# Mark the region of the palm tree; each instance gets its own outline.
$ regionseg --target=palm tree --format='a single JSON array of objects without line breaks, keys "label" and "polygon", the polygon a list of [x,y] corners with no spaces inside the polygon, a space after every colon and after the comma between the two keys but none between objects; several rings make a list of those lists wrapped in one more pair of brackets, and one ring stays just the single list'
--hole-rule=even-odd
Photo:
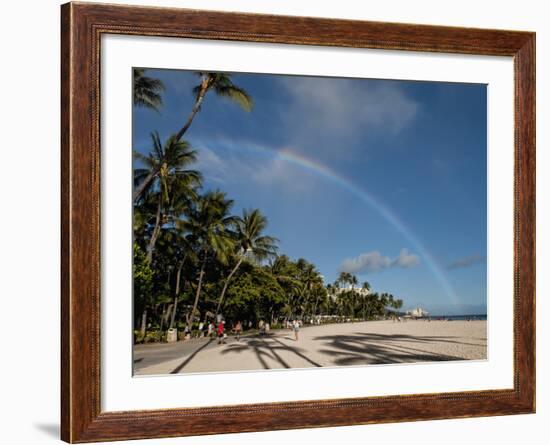
[{"label": "palm tree", "polygon": [[350,279],[351,290],[352,304],[352,322],[354,317],[355,319],[355,314],[357,303],[357,295],[355,291],[355,287],[358,283],[358,279],[355,275],[351,274]]},{"label": "palm tree", "polygon": [[[349,284],[353,291],[354,282],[357,283],[357,279],[349,272],[340,272],[339,277],[338,275],[337,281],[338,285],[344,285],[344,287]],[[345,291],[340,293],[340,298],[344,304],[344,305],[348,310],[348,315],[353,316],[353,293]]]},{"label": "palm tree", "polygon": [[148,243],[147,256],[149,262],[152,262],[154,249],[162,227],[167,227],[173,228],[178,218],[192,203],[198,197],[196,189],[199,179],[192,170],[184,172],[180,171],[178,175],[167,173],[167,178],[163,172],[159,177],[159,189],[155,196],[158,201],[154,227]]},{"label": "palm tree", "polygon": [[243,210],[243,214],[242,218],[236,218],[235,223],[235,239],[236,243],[238,260],[226,279],[220,296],[216,310],[216,317],[220,311],[228,285],[230,281],[242,263],[246,256],[250,255],[255,259],[260,261],[275,255],[277,250],[276,243],[278,240],[273,237],[262,235],[267,225],[267,218],[261,214],[260,210],[256,209],[251,211]]},{"label": "palm tree", "polygon": [[319,300],[321,300],[326,299],[327,295],[327,289],[323,286],[321,281],[321,283],[318,283],[314,286],[313,291],[315,295],[315,303],[313,307],[312,313],[312,317],[315,317],[317,314],[317,310],[319,306]]},{"label": "palm tree", "polygon": [[222,264],[226,264],[230,252],[234,247],[234,239],[230,229],[235,223],[235,217],[229,214],[233,201],[226,199],[226,194],[219,191],[212,191],[199,198],[194,207],[188,210],[187,219],[181,222],[181,226],[191,234],[197,245],[197,255],[199,259],[200,267],[197,287],[193,307],[189,316],[189,322],[193,322],[200,297],[207,263],[209,257],[216,257]]},{"label": "palm tree", "polygon": [[352,293],[354,291],[354,287],[358,284],[358,280],[356,276],[355,275],[351,275],[350,281]]},{"label": "palm tree", "polygon": [[193,238],[191,234],[187,233],[183,230],[178,225],[171,231],[174,238],[174,245],[175,253],[174,255],[177,268],[175,280],[174,299],[169,326],[169,330],[174,327],[175,319],[180,295],[182,271],[187,259],[196,260],[193,243]]},{"label": "palm tree", "polygon": [[134,152],[134,158],[140,161],[145,166],[141,168],[134,169],[134,183],[135,189],[133,198],[136,202],[143,194],[143,193],[154,185],[156,178],[160,183],[165,199],[168,199],[166,192],[166,181],[172,176],[184,178],[191,183],[193,182],[199,185],[202,178],[200,172],[193,170],[184,170],[188,165],[196,161],[197,157],[196,151],[192,149],[187,141],[179,141],[173,136],[169,137],[163,147],[158,132],[151,133],[152,145],[152,149],[148,156],[146,156],[138,152]]},{"label": "palm tree", "polygon": [[242,107],[246,111],[250,111],[253,106],[253,101],[250,95],[243,89],[239,87],[232,82],[231,75],[224,73],[201,72],[197,74],[202,78],[200,84],[194,87],[193,91],[195,95],[195,102],[190,114],[182,127],[176,135],[178,141],[185,133],[191,125],[194,118],[200,109],[204,99],[208,91],[213,90],[218,96],[227,97]]},{"label": "palm tree", "polygon": [[397,310],[401,309],[403,305],[403,300],[401,299],[398,299],[394,300],[394,308]]},{"label": "palm tree", "polygon": [[314,265],[302,259],[299,259],[297,264],[300,272],[299,278],[302,284],[300,295],[300,303],[305,307],[308,300],[311,295],[314,286],[322,284],[322,280],[319,274]]},{"label": "palm tree", "polygon": [[345,286],[347,283],[351,284],[352,279],[352,275],[350,273],[346,272],[340,272],[337,281],[339,285],[341,284]]},{"label": "palm tree", "polygon": [[365,303],[367,300],[368,294],[371,290],[371,286],[369,282],[365,281],[362,285],[362,289],[365,291],[362,296],[362,305],[363,319],[366,319]]},{"label": "palm tree", "polygon": [[296,264],[292,262],[288,256],[284,255],[278,255],[271,263],[268,268],[269,271],[283,290],[286,297],[286,301],[284,305],[283,312],[285,314],[286,320],[291,319],[294,313],[296,296],[299,294],[301,283],[297,276],[297,271]]},{"label": "palm tree", "polygon": [[162,104],[162,98],[161,94],[165,88],[164,84],[159,80],[145,76],[145,69],[141,68],[134,68],[133,87],[133,99],[135,107],[136,106],[146,107],[159,112],[159,108]]}]

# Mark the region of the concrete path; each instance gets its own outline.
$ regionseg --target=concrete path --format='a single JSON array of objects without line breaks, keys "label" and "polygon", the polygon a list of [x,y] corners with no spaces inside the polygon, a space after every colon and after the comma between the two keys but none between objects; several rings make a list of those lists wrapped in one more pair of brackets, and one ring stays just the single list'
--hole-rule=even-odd
[{"label": "concrete path", "polygon": [[136,345],[134,349],[134,359],[135,375],[152,375],[197,372],[214,372],[284,368],[297,368],[434,361],[476,359],[486,359],[486,321],[410,321],[401,323],[389,321],[376,321],[306,327],[300,330],[299,340],[295,342],[293,332],[288,330],[273,331],[268,337],[253,336],[244,337],[239,341],[230,336],[225,345],[218,345],[216,339],[194,339],[173,344],[158,344]]}]

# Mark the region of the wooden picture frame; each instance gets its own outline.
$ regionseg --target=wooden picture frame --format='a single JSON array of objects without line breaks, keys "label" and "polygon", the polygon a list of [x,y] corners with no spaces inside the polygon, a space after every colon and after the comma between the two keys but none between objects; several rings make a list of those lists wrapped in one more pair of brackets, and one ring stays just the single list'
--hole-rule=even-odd
[{"label": "wooden picture frame", "polygon": [[[61,438],[71,443],[301,428],[529,413],[535,412],[535,33],[311,18],[83,3],[69,3],[62,6],[61,89],[62,200],[61,297]],[[100,401],[100,180],[100,37],[105,33],[118,34],[347,47],[507,56],[513,56],[515,73],[514,312],[514,389],[324,400],[125,412],[102,412]]]}]

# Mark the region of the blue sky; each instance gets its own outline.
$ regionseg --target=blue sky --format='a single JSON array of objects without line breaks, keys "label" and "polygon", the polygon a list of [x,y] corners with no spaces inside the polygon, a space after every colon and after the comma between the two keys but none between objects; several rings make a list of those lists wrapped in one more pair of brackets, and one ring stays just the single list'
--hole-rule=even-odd
[{"label": "blue sky", "polygon": [[[208,93],[201,109],[185,137],[199,153],[198,168],[204,173],[204,189],[222,189],[235,201],[234,212],[240,214],[243,208],[259,208],[269,219],[268,233],[280,239],[280,252],[295,258],[303,257],[315,264],[329,283],[343,270],[356,274],[360,282],[368,280],[375,291],[389,292],[404,300],[406,308],[420,305],[435,314],[486,313],[486,86],[477,84],[350,79],[254,74],[233,74],[233,81],[248,91],[254,99],[254,108],[249,114],[227,99]],[[158,130],[163,140],[181,127],[193,105],[192,88],[200,79],[192,72],[150,69],[146,75],[160,79],[165,83],[164,105],[159,113],[143,108],[134,109],[134,149],[146,153],[150,150],[150,133]]]}]

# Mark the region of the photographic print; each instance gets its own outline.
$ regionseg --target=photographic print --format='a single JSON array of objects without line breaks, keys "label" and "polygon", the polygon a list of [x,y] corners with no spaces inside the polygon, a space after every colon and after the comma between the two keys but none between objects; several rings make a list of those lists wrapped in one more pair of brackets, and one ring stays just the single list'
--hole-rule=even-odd
[{"label": "photographic print", "polygon": [[68,442],[90,442],[535,413],[535,191],[535,32],[519,31],[102,4],[68,3],[61,7],[61,438]]},{"label": "photographic print", "polygon": [[135,67],[133,71],[133,301],[134,338],[133,367],[135,376],[323,367],[385,365],[487,359],[487,90],[484,84],[193,71]]}]

